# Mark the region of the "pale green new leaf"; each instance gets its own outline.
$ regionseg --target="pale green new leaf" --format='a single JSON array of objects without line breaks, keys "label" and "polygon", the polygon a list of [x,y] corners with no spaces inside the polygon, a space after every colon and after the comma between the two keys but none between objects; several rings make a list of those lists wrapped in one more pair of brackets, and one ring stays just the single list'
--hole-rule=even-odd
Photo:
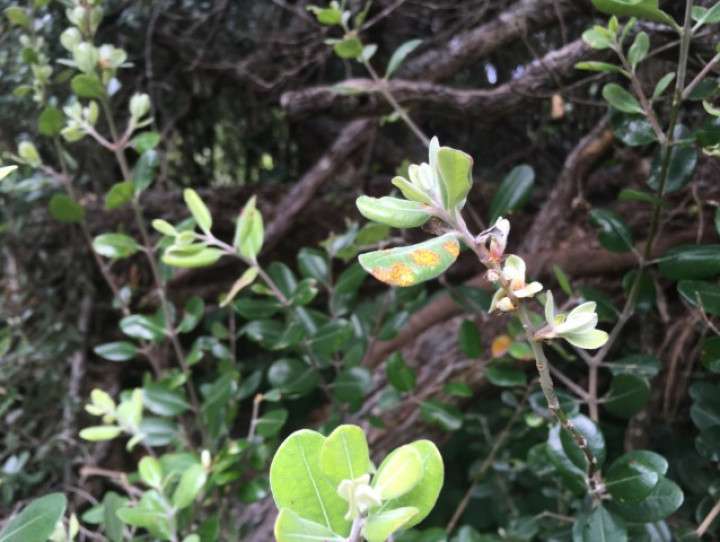
[{"label": "pale green new leaf", "polygon": [[600,11],[611,15],[631,17],[635,17],[652,21],[676,25],[675,21],[666,13],[660,10],[658,0],[592,0],[595,7]]},{"label": "pale green new leaf", "polygon": [[209,266],[218,261],[223,255],[223,251],[219,249],[200,245],[179,246],[175,245],[166,250],[161,260],[169,266],[189,268]]},{"label": "pale green new leaf", "polygon": [[460,210],[464,205],[468,193],[472,185],[472,173],[473,159],[467,154],[461,151],[447,147],[441,147],[437,153],[438,168],[441,176],[441,181],[445,186],[445,192],[448,196],[445,202],[448,212],[456,209]]},{"label": "pale green new leaf", "polygon": [[414,507],[403,507],[376,514],[370,514],[361,533],[368,542],[384,542],[395,532],[402,528],[419,513],[418,509]]},{"label": "pale green new leaf", "polygon": [[385,75],[386,79],[390,78],[394,72],[398,69],[406,57],[419,46],[423,41],[419,39],[412,39],[414,40],[407,41],[400,45],[394,52],[388,64]]},{"label": "pale green new leaf", "polygon": [[605,331],[593,329],[582,333],[566,333],[562,335],[563,338],[578,348],[589,349],[597,349],[604,345],[608,339],[608,335]]},{"label": "pale green new leaf", "polygon": [[406,179],[400,176],[397,176],[392,179],[392,184],[396,186],[402,193],[405,198],[411,201],[424,203],[432,206],[432,198],[425,193],[419,188]]},{"label": "pale green new leaf", "polygon": [[44,542],[52,533],[56,525],[63,515],[67,505],[66,497],[59,493],[52,493],[35,500],[22,510],[16,517],[9,521],[0,533],[0,542]]},{"label": "pale green new leaf", "polygon": [[207,479],[207,474],[201,464],[194,464],[187,469],[183,474],[181,479],[172,497],[172,504],[175,509],[182,509],[190,506],[197,497],[203,488]]},{"label": "pale green new leaf", "polygon": [[359,262],[365,270],[377,279],[389,285],[405,287],[414,285],[434,278],[445,272],[455,261],[459,254],[460,246],[454,234],[449,233],[439,237],[411,246],[373,252],[360,255]]},{"label": "pale green new leaf", "polygon": [[83,429],[79,432],[79,436],[84,439],[90,441],[100,441],[111,440],[120,435],[122,431],[120,427],[106,425],[104,426],[94,426]]},{"label": "pale green new leaf", "polygon": [[252,196],[245,205],[237,219],[233,245],[240,254],[246,258],[253,260],[261,250],[264,239],[264,226],[262,216],[256,205],[256,197]]},{"label": "pale green new leaf", "polygon": [[344,542],[345,538],[340,536],[321,524],[302,518],[288,508],[282,508],[275,523],[274,531],[276,542]]},{"label": "pale green new leaf", "polygon": [[14,166],[10,166],[0,167],[0,181],[12,172],[17,169],[17,166],[12,165]]},{"label": "pale green new leaf", "polygon": [[184,189],[184,200],[197,224],[204,232],[209,232],[212,226],[212,217],[209,210],[195,190],[191,189]]},{"label": "pale green new leaf", "polygon": [[337,487],[344,480],[354,480],[364,474],[368,473],[370,469],[370,462],[367,441],[364,433],[361,428],[353,425],[341,425],[328,436],[321,448],[319,461],[321,469],[330,482]]},{"label": "pale green new leaf", "polygon": [[608,83],[603,89],[602,94],[606,101],[612,106],[625,113],[634,114],[640,114],[644,116],[645,112],[639,102],[627,91],[619,85],[615,83]]},{"label": "pale green new leaf", "polygon": [[378,490],[382,499],[387,500],[394,499],[405,494],[415,487],[421,479],[423,472],[422,457],[411,445],[406,445],[399,448],[384,460],[373,480],[373,487]]},{"label": "pale green new leaf", "polygon": [[431,216],[427,209],[427,205],[417,202],[391,197],[374,198],[367,196],[360,196],[356,201],[356,205],[362,215],[370,220],[398,228],[408,228],[420,226],[429,220]]}]

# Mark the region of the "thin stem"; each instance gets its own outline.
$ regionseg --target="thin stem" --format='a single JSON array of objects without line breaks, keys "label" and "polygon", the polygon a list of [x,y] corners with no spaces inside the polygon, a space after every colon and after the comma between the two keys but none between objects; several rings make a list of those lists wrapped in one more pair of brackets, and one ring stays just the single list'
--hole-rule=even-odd
[{"label": "thin stem", "polygon": [[360,514],[354,518],[351,528],[351,532],[345,542],[360,542],[361,538],[360,539],[361,531],[364,523],[364,519]]},{"label": "thin stem", "polygon": [[259,414],[259,407],[263,400],[263,395],[258,393],[254,396],[253,402],[251,418],[247,439],[249,443],[254,439],[257,422]]},{"label": "thin stem", "polygon": [[720,52],[711,59],[697,75],[688,85],[683,91],[682,96],[683,101],[687,99],[700,82],[704,79],[720,60]]},{"label": "thin stem", "polygon": [[712,523],[720,513],[720,501],[717,501],[714,506],[703,520],[699,527],[696,529],[696,534],[699,538],[703,536],[709,528]]}]

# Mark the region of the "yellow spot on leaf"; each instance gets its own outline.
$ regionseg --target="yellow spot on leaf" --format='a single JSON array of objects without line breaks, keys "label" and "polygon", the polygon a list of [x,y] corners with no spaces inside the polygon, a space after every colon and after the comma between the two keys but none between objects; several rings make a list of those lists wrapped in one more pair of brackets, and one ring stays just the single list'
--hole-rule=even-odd
[{"label": "yellow spot on leaf", "polygon": [[417,264],[423,266],[432,266],[437,265],[440,261],[440,257],[438,253],[424,248],[421,248],[414,251],[410,254],[411,259]]},{"label": "yellow spot on leaf", "polygon": [[450,254],[451,254],[453,258],[457,258],[460,252],[459,245],[456,241],[449,241],[443,244],[443,248]]},{"label": "yellow spot on leaf", "polygon": [[493,357],[496,358],[503,356],[507,353],[512,340],[508,335],[500,335],[493,340],[491,347],[491,352]]},{"label": "yellow spot on leaf", "polygon": [[370,271],[375,278],[387,284],[403,287],[411,286],[416,281],[411,268],[405,264],[399,263],[394,263],[390,269],[374,269]]}]

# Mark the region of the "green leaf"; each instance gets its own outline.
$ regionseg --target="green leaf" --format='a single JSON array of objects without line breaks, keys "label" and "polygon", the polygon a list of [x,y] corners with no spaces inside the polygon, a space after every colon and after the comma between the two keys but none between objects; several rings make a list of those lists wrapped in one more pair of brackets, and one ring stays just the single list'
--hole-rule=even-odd
[{"label": "green leaf", "polygon": [[520,209],[529,201],[534,184],[535,174],[533,169],[528,165],[518,165],[503,180],[490,205],[490,223],[494,224],[499,217],[508,215]]},{"label": "green leaf", "polygon": [[607,14],[619,16],[631,17],[669,24],[673,26],[677,26],[673,19],[667,14],[658,8],[658,0],[592,0],[593,4],[598,10]]},{"label": "green leaf", "polygon": [[51,199],[49,203],[49,210],[52,217],[56,220],[62,223],[77,223],[83,220],[85,216],[85,208],[69,196],[62,194],[56,194]]},{"label": "green leaf", "polygon": [[400,352],[394,352],[389,358],[386,365],[386,374],[388,382],[399,392],[411,392],[415,388],[416,378],[416,373],[405,361]]},{"label": "green leaf", "polygon": [[164,540],[169,540],[173,537],[170,527],[168,517],[168,511],[165,505],[165,499],[159,495],[156,490],[149,490],[144,493],[137,507],[123,506],[116,511],[116,515],[125,523],[147,529],[154,537]]},{"label": "green leaf", "polygon": [[660,198],[645,191],[633,189],[622,189],[618,195],[618,201],[623,202],[636,201],[640,201],[667,208],[668,204]]},{"label": "green leaf", "polygon": [[329,280],[329,269],[327,256],[323,252],[305,247],[300,249],[297,256],[298,268],[303,277],[313,279],[322,284],[327,284]]},{"label": "green leaf", "polygon": [[345,542],[345,538],[337,534],[324,525],[302,518],[289,508],[281,508],[274,529],[274,534],[277,542],[307,542],[311,541],[334,542]]},{"label": "green leaf", "polygon": [[[568,417],[575,427],[586,439],[590,450],[597,460],[597,468],[602,467],[606,456],[606,451],[604,437],[598,425],[589,418],[581,414],[576,414]],[[559,434],[559,438],[564,452],[571,462],[584,473],[587,468],[587,458],[568,431],[562,429]]]},{"label": "green leaf", "polygon": [[333,48],[335,52],[340,58],[351,59],[355,59],[361,56],[363,52],[363,46],[361,41],[355,37],[346,37],[339,41],[333,44]]},{"label": "green leaf", "polygon": [[[262,215],[256,207],[256,197],[252,196],[245,205],[237,219],[233,245],[241,255],[253,261],[261,250],[264,239],[264,228]],[[291,292],[284,292],[285,296],[289,296]]]},{"label": "green leaf", "polygon": [[319,378],[317,373],[312,368],[298,360],[287,358],[282,358],[275,361],[268,370],[268,382],[275,388],[279,389],[282,393],[290,395],[303,395],[312,391],[318,383]]},{"label": "green leaf", "polygon": [[627,72],[620,66],[619,66],[605,62],[595,61],[583,61],[585,62],[580,62],[575,65],[575,69],[581,70],[601,72],[612,73],[616,73],[624,75],[627,75]]},{"label": "green leaf", "polygon": [[58,109],[54,107],[47,107],[41,113],[38,120],[38,128],[41,134],[49,137],[53,137],[59,134],[63,127],[64,123],[64,118],[62,112]]},{"label": "green leaf", "polygon": [[720,337],[715,336],[705,340],[701,346],[700,358],[703,365],[705,367],[712,372],[716,373],[720,373]]},{"label": "green leaf", "polygon": [[200,245],[188,245],[199,248],[199,250],[192,249],[188,249],[188,246],[172,247],[165,251],[163,255],[162,260],[166,265],[185,268],[204,267],[214,264],[225,254],[221,249],[211,247],[207,248]]},{"label": "green leaf", "polygon": [[360,427],[352,425],[341,425],[330,434],[324,442],[320,451],[319,462],[321,470],[333,486],[338,487],[343,480],[354,480],[369,472],[371,466],[367,441],[364,432]]},{"label": "green leaf", "polygon": [[374,198],[367,196],[360,196],[356,201],[356,205],[361,214],[367,219],[394,227],[399,228],[410,228],[419,226],[425,223],[431,216],[427,206],[422,203],[391,197]]},{"label": "green leaf", "polygon": [[111,542],[123,542],[124,536],[124,524],[117,515],[117,511],[129,501],[112,491],[108,491],[104,496],[102,503],[102,522],[105,534]]},{"label": "green leaf", "polygon": [[456,431],[463,425],[463,416],[461,411],[452,405],[435,400],[430,399],[422,402],[420,408],[421,417],[428,423],[435,424],[448,431]]},{"label": "green leaf", "polygon": [[685,300],[692,305],[702,309],[709,314],[720,316],[720,286],[711,282],[688,280],[683,280],[678,283],[678,290]]},{"label": "green leaf", "polygon": [[598,235],[599,242],[605,248],[613,252],[630,252],[634,247],[634,239],[631,231],[627,223],[621,216],[614,212],[606,209],[595,208],[590,211],[591,222],[594,226],[599,227],[601,231]]},{"label": "green leaf", "polygon": [[182,476],[179,483],[172,496],[172,504],[174,508],[179,510],[190,506],[200,493],[204,486],[207,479],[207,474],[201,465],[193,465],[186,470]]},{"label": "green leaf", "polygon": [[626,145],[631,146],[644,146],[656,142],[657,138],[650,121],[644,115],[634,114],[626,114],[612,107],[609,114],[610,126],[614,136]]},{"label": "green leaf", "polygon": [[67,506],[67,501],[64,495],[57,493],[51,493],[32,502],[26,507],[0,531],[0,542],[45,542],[50,536],[63,515]]},{"label": "green leaf", "polygon": [[683,493],[679,486],[673,482],[665,478],[661,478],[658,484],[646,498],[638,504],[626,505],[615,502],[609,503],[608,508],[614,512],[620,515],[627,520],[636,523],[648,523],[660,521],[666,518],[675,512],[681,505],[684,499]]},{"label": "green leaf", "polygon": [[185,394],[181,388],[171,389],[166,384],[158,383],[151,383],[143,386],[143,405],[152,412],[160,416],[170,417],[179,415],[189,410],[191,406],[187,399]]},{"label": "green leaf", "polygon": [[123,181],[113,185],[108,192],[105,198],[105,208],[108,210],[114,210],[119,208],[131,201],[134,193],[134,184],[130,181]]},{"label": "green leaf", "polygon": [[333,394],[335,398],[342,402],[353,403],[357,403],[363,400],[372,383],[372,372],[367,367],[358,366],[343,370],[332,383]]},{"label": "green leaf", "polygon": [[637,114],[644,115],[645,113],[639,102],[627,91],[616,83],[609,83],[604,87],[602,92],[603,96],[608,103],[615,108],[625,113],[632,114]]},{"label": "green leaf", "polygon": [[662,96],[669,86],[674,80],[676,76],[675,72],[669,72],[660,79],[656,85],[652,95],[651,100],[653,102],[657,100]]},{"label": "green leaf", "polygon": [[472,359],[478,359],[483,351],[481,336],[475,323],[470,320],[464,320],[460,326],[458,339],[461,350],[464,355]]},{"label": "green leaf", "polygon": [[396,186],[407,200],[423,203],[430,205],[434,204],[432,198],[406,179],[399,176],[397,176],[392,179],[392,184]]},{"label": "green leaf", "polygon": [[170,420],[152,417],[144,417],[139,427],[139,431],[144,435],[143,442],[150,447],[169,445],[179,437],[179,429],[178,425]]},{"label": "green leaf", "polygon": [[468,384],[462,381],[451,381],[444,384],[443,388],[444,392],[450,395],[458,397],[462,397],[467,398],[472,397],[472,390]]},{"label": "green leaf", "polygon": [[137,152],[142,155],[156,148],[161,140],[161,134],[154,131],[147,131],[136,135],[132,138],[131,143]]},{"label": "green leaf", "polygon": [[720,274],[720,245],[684,245],[670,248],[658,261],[659,272],[667,278],[676,280],[691,279],[704,279],[711,278]]},{"label": "green leaf", "polygon": [[708,9],[697,6],[693,9],[693,18],[697,21],[692,31],[694,32],[700,28],[703,24],[714,24],[720,22],[720,1]]},{"label": "green leaf", "polygon": [[191,189],[185,189],[183,193],[185,202],[197,224],[204,232],[209,232],[212,226],[212,217],[210,211],[195,190]]},{"label": "green leaf", "polygon": [[519,369],[512,367],[497,364],[493,364],[486,368],[485,375],[488,380],[493,384],[500,387],[508,387],[525,386],[527,383],[527,376],[525,372]]},{"label": "green leaf", "polygon": [[412,246],[368,253],[359,256],[359,261],[365,270],[379,280],[389,285],[405,287],[429,280],[440,275],[448,269],[457,258],[459,254],[459,244],[454,234],[450,233]]},{"label": "green leaf", "polygon": [[467,154],[461,151],[447,147],[440,147],[437,152],[437,165],[440,175],[440,180],[445,186],[445,190],[442,191],[447,198],[445,202],[446,210],[450,211],[455,210],[461,210],[465,203],[466,198],[472,186],[472,173],[473,159]]},{"label": "green leaf", "polygon": [[147,316],[134,314],[135,315],[129,315],[121,319],[120,324],[120,329],[127,335],[132,338],[140,340],[147,340],[153,342],[160,342],[165,336],[165,328],[154,320]]},{"label": "green leaf", "polygon": [[639,32],[636,36],[634,41],[628,52],[628,60],[630,63],[634,72],[639,63],[643,61],[647,56],[650,46],[650,42],[648,34],[644,32]]},{"label": "green leaf", "polygon": [[[419,440],[406,445],[414,449],[420,455],[422,462],[422,477],[414,488],[400,497],[384,502],[380,507],[372,512],[373,515],[380,514],[407,507],[416,507],[419,513],[404,525],[404,529],[412,527],[425,519],[436,503],[444,478],[444,468],[442,458],[435,444],[427,440]],[[383,463],[391,461],[394,454],[398,453],[399,448],[389,454]],[[381,470],[379,469],[376,477],[381,475]]]},{"label": "green leaf", "polygon": [[133,238],[125,234],[113,233],[99,235],[94,238],[92,244],[94,251],[104,257],[114,260],[126,258],[136,253],[141,247]]},{"label": "green leaf", "polygon": [[582,37],[583,41],[588,44],[592,48],[598,50],[603,50],[608,49],[614,46],[614,34],[607,29],[598,25],[583,32]]},{"label": "green leaf", "polygon": [[381,513],[369,515],[362,530],[363,537],[369,542],[385,542],[395,532],[405,527],[407,523],[413,519],[419,512],[417,508],[411,506],[407,507],[398,508]]},{"label": "green leaf", "polygon": [[224,307],[231,303],[240,291],[254,282],[257,277],[259,272],[259,267],[254,266],[245,270],[241,276],[236,281],[231,288],[231,289],[219,305]]},{"label": "green leaf", "polygon": [[605,476],[605,486],[615,500],[623,504],[638,504],[647,497],[657,485],[663,473],[659,473],[653,464],[643,464],[641,456],[631,453],[620,456],[609,468]]},{"label": "green leaf", "polygon": [[593,508],[590,512],[580,513],[573,526],[573,542],[625,542],[628,540],[626,527],[624,521],[607,510],[604,506],[601,505]]},{"label": "green leaf", "polygon": [[145,456],[138,462],[138,473],[142,481],[149,487],[159,489],[163,482],[163,474],[160,462],[155,458],[151,456]]},{"label": "green leaf", "polygon": [[418,484],[423,474],[422,457],[410,444],[398,448],[383,461],[373,479],[372,486],[379,491],[382,501],[394,499],[406,494]]},{"label": "green leaf", "polygon": [[270,485],[276,505],[279,509],[288,508],[302,518],[322,525],[333,532],[346,537],[350,531],[350,522],[344,519],[348,504],[337,494],[335,486],[328,481],[320,467],[320,453],[326,438],[316,432],[304,429],[291,434],[281,445],[274,456],[270,469]]},{"label": "green leaf", "polygon": [[93,348],[96,355],[108,360],[117,362],[130,360],[138,355],[140,351],[138,347],[134,344],[126,341],[120,341],[118,342],[106,343]]},{"label": "green leaf", "polygon": [[324,355],[331,355],[340,350],[352,334],[352,324],[346,320],[342,319],[338,319],[324,324],[318,328],[308,341],[308,346],[315,354]]},{"label": "green leaf", "polygon": [[15,25],[20,26],[26,27],[30,24],[30,20],[25,10],[25,9],[16,6],[12,6],[5,9],[5,15],[9,22]]},{"label": "green leaf", "polygon": [[83,429],[79,432],[79,436],[84,439],[90,441],[102,441],[114,439],[122,433],[121,427],[106,425],[102,426],[94,426]]},{"label": "green leaf", "polygon": [[155,150],[150,149],[142,153],[134,167],[132,175],[132,183],[137,193],[145,190],[151,185],[155,178],[156,171],[158,166],[158,156]]},{"label": "green leaf", "polygon": [[269,438],[277,434],[286,422],[288,417],[288,411],[285,409],[279,408],[281,409],[274,409],[269,411],[261,417],[256,420],[256,434],[264,438]]},{"label": "green leaf", "polygon": [[624,357],[614,362],[605,364],[610,368],[613,375],[626,374],[634,374],[641,377],[650,378],[658,374],[661,368],[661,363],[659,359],[652,355],[637,354]]},{"label": "green leaf", "polygon": [[700,455],[713,462],[720,461],[720,426],[714,426],[702,431],[697,437],[695,441],[696,449]]},{"label": "green leaf", "polygon": [[0,167],[0,180],[1,180],[8,176],[9,174],[17,169],[17,166],[12,165],[14,166],[8,166]]},{"label": "green leaf", "polygon": [[[670,151],[670,160],[663,192],[664,195],[676,192],[688,185],[694,174],[698,158],[698,153],[694,146],[686,144],[675,144]],[[654,190],[658,190],[662,159],[659,151],[655,153],[647,183],[650,188]],[[676,131],[676,138],[691,137],[689,132],[685,127],[681,126]]]},{"label": "green leaf", "polygon": [[419,39],[414,39],[405,42],[398,47],[393,53],[388,63],[385,75],[385,79],[389,79],[397,70],[401,65],[407,56],[417,48],[423,41]]},{"label": "green leaf", "polygon": [[178,327],[178,331],[181,333],[188,333],[194,330],[202,319],[204,312],[204,300],[198,296],[194,296],[186,302],[184,309],[182,321]]},{"label": "green leaf", "polygon": [[338,9],[333,7],[324,9],[316,6],[308,6],[306,9],[314,13],[319,23],[328,26],[339,25],[342,21],[342,12]]},{"label": "green leaf", "polygon": [[[715,214],[715,227],[716,231],[720,236],[720,207],[718,207]],[[0,179],[2,178],[2,174],[0,172]],[[2,169],[1,167],[0,170]]]},{"label": "green leaf", "polygon": [[650,395],[650,386],[648,381],[644,378],[630,374],[621,374],[614,377],[611,383],[610,389],[605,399],[604,404],[608,411],[614,415],[623,418],[629,418],[641,411],[649,399]]},{"label": "green leaf", "polygon": [[72,78],[71,85],[73,91],[78,97],[85,98],[99,98],[105,95],[105,87],[96,75],[80,74]]}]

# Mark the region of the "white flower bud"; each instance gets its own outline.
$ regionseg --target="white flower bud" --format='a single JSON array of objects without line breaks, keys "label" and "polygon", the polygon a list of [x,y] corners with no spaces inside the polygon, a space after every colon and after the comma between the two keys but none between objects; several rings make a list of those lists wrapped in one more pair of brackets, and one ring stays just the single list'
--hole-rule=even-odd
[{"label": "white flower bud", "polygon": [[149,96],[143,93],[138,93],[133,95],[130,101],[129,108],[132,119],[136,122],[148,113],[151,107],[151,102]]},{"label": "white flower bud", "polygon": [[82,42],[82,36],[79,30],[74,27],[67,28],[61,35],[60,40],[62,45],[67,51],[73,52],[74,48]]}]

